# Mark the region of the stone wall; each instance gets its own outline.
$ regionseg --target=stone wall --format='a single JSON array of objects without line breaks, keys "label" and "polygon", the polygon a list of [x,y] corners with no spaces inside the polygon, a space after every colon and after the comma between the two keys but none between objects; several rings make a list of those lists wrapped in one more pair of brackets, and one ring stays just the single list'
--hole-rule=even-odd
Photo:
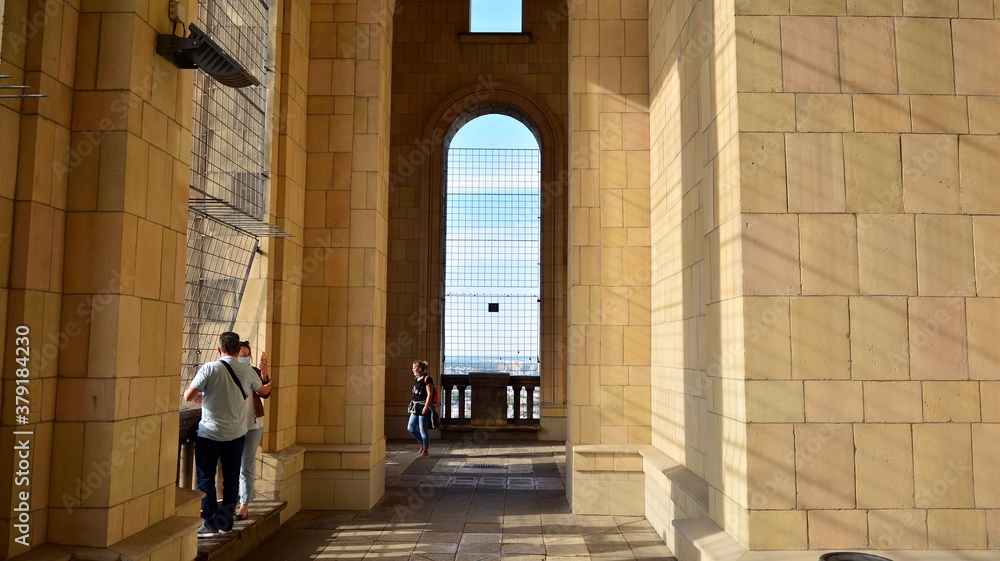
[{"label": "stone wall", "polygon": [[[179,524],[194,529],[196,521],[175,516],[178,404],[177,393],[184,294],[185,237],[190,170],[192,78],[154,54],[156,32],[169,33],[166,1],[110,7],[92,2],[6,2],[1,72],[46,98],[0,103],[4,152],[0,188],[0,267],[5,414],[3,437],[5,452],[0,471],[5,482],[16,482],[15,471],[28,471],[25,482],[5,487],[3,533],[5,558],[27,551],[18,528],[21,492],[30,493],[30,546],[50,542],[72,547],[111,547],[154,526]],[[29,432],[30,469],[24,470],[13,456],[14,430]],[[15,390],[17,348],[29,348],[27,395]],[[183,539],[161,537],[178,553],[193,545],[193,534]],[[15,404],[28,408],[26,419],[15,418]],[[20,325],[28,330],[23,343],[14,338]]]},{"label": "stone wall", "polygon": [[997,484],[988,467],[995,464],[997,361],[994,350],[996,258],[995,242],[997,129],[994,112],[1000,87],[994,66],[984,62],[1000,51],[999,8],[992,2],[923,1],[847,2],[737,2],[736,8],[740,167],[766,172],[741,181],[742,312],[744,320],[747,472],[748,546],[754,549],[836,548],[977,549],[996,546]]},{"label": "stone wall", "polygon": [[[709,483],[712,504],[729,506],[710,510],[713,520],[734,535],[746,535],[745,518],[731,515],[739,510],[732,508],[746,492],[745,474],[745,424],[740,397],[722,398],[739,385],[740,373],[734,370],[743,350],[737,285],[740,255],[734,246],[739,230],[741,197],[749,185],[765,180],[769,171],[753,169],[741,174],[741,148],[736,129],[737,46],[733,11],[727,2],[702,1],[688,4],[650,4],[650,85],[652,277],[652,445]],[[686,511],[682,497],[664,497],[664,512]],[[668,521],[660,523],[662,533],[671,534]]]},{"label": "stone wall", "polygon": [[[650,127],[648,13],[646,1],[598,2],[573,2],[570,44],[572,124],[570,133],[572,169],[569,252],[569,311],[570,447],[586,446],[568,457],[568,470],[572,467],[569,493],[574,511],[610,514],[632,513],[642,504],[642,480],[616,473],[642,464],[640,457],[618,459],[619,446],[651,443],[650,359],[651,355],[650,287]],[[624,501],[609,501],[609,496],[630,497]],[[624,510],[608,510],[617,502]],[[592,464],[605,466],[592,473]]]}]

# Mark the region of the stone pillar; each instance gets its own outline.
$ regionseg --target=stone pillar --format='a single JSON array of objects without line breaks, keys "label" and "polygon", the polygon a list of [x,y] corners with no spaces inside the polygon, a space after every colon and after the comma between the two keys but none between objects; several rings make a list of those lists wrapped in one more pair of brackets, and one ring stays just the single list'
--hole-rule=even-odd
[{"label": "stone pillar", "polygon": [[[588,454],[613,454],[619,445],[648,444],[651,438],[650,379],[649,103],[647,25],[647,2],[589,2],[578,0],[570,3],[571,89],[570,161],[571,166],[568,298],[569,322],[568,365],[570,417],[568,469],[576,459],[573,449],[580,445],[591,445]],[[575,512],[610,513],[642,512],[643,483],[606,472],[569,471],[568,492]]]},{"label": "stone pillar", "polygon": [[[740,516],[727,494],[744,486],[745,462],[742,375],[738,368],[743,347],[737,288],[739,250],[733,232],[739,232],[740,185],[738,181],[740,146],[735,140],[735,38],[732,2],[703,0],[685,4],[650,4],[650,83],[652,302],[651,402],[656,415],[651,442],[655,451],[644,455],[644,473],[647,489],[646,516],[676,554],[681,555],[673,523],[675,519],[712,517],[738,532]],[[772,179],[784,161],[773,158],[752,169],[757,184]],[[718,499],[726,508],[710,508],[709,484]],[[773,201],[763,197],[747,201],[755,206]]]},{"label": "stone pillar", "polygon": [[297,442],[306,449],[302,487],[304,508],[366,509],[374,505],[384,492],[384,411],[386,284],[388,220],[388,148],[393,0],[370,2],[315,3],[311,10],[309,66],[304,252],[319,248],[329,255],[322,267],[303,271],[300,353],[302,357],[298,391]]},{"label": "stone pillar", "polygon": [[[737,5],[740,148],[743,169],[765,159],[783,161],[786,174],[753,184],[758,207],[742,206],[743,316],[764,326],[755,339],[746,331],[746,381],[748,546],[753,549],[848,548],[919,549],[984,549],[994,541],[993,514],[999,495],[989,466],[995,463],[996,408],[993,399],[1000,361],[991,348],[999,325],[993,301],[997,254],[992,241],[1000,205],[994,188],[1000,147],[995,116],[1000,87],[993,57],[1000,53],[1000,11],[992,3],[908,2],[855,2],[763,8]],[[751,183],[743,180],[744,202]]]},{"label": "stone pillar", "polygon": [[[1,85],[29,85],[27,93],[48,95],[40,100],[1,100],[0,109],[0,213],[0,369],[3,373],[4,416],[0,428],[0,477],[4,483],[0,497],[2,557],[13,557],[45,542],[51,492],[49,488],[57,373],[61,342],[72,336],[60,329],[63,283],[64,230],[67,193],[66,154],[70,139],[71,115],[65,110],[64,97],[71,94],[75,56],[75,31],[79,15],[76,9],[61,2],[11,2],[1,5],[3,24],[0,72],[11,76],[0,80]],[[74,32],[68,37],[63,34],[64,27]],[[19,92],[4,88],[5,95]]]},{"label": "stone pillar", "polygon": [[[180,71],[155,54],[156,33],[171,33],[167,0],[154,0],[111,12],[101,3],[83,3],[77,28],[64,18],[62,37],[75,42],[64,48],[76,54],[76,64],[66,61],[73,95],[68,88],[53,93],[64,97],[63,110],[73,114],[65,170],[69,179],[65,225],[65,260],[61,260],[63,285],[58,316],[62,335],[53,408],[54,419],[48,541],[71,546],[109,547],[174,516],[178,441],[178,378],[183,317],[185,250],[189,180],[192,71]],[[192,547],[197,519],[186,518],[189,531],[176,534],[190,537],[186,547]],[[35,162],[36,174],[47,167]],[[149,540],[166,539],[160,533]]]},{"label": "stone pillar", "polygon": [[293,237],[261,239],[260,249],[245,290],[236,329],[257,343],[256,353],[268,351],[275,386],[265,404],[264,431],[262,441],[262,459],[259,463],[255,491],[268,499],[285,501],[287,505],[279,515],[284,523],[301,509],[301,491],[302,450],[295,445],[297,420],[293,413],[296,409],[303,362],[315,359],[321,350],[312,347],[300,354],[300,301],[304,275],[330,266],[331,246],[313,247],[304,252],[304,233],[306,166],[306,93],[309,69],[302,61],[306,60],[310,39],[308,21],[310,9],[308,0],[291,0],[271,6],[274,43],[268,66],[274,68],[273,91],[268,91],[268,101],[273,107],[274,121],[265,141],[270,145],[271,169],[267,220],[290,233]]}]

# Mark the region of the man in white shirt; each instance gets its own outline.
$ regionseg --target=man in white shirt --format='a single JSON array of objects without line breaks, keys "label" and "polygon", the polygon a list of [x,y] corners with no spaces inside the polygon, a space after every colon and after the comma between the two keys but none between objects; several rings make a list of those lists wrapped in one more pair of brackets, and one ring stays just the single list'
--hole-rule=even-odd
[{"label": "man in white shirt", "polygon": [[[245,402],[249,393],[261,388],[261,381],[251,367],[238,361],[239,336],[231,331],[220,334],[218,351],[221,360],[207,363],[200,368],[184,395],[186,401],[194,400],[198,395],[202,395],[202,410],[195,443],[195,456],[199,490],[205,493],[201,506],[204,523],[198,530],[199,537],[209,537],[232,530],[239,489],[239,474],[247,425]],[[215,481],[217,465],[222,462],[223,498],[221,511],[218,506]]]}]

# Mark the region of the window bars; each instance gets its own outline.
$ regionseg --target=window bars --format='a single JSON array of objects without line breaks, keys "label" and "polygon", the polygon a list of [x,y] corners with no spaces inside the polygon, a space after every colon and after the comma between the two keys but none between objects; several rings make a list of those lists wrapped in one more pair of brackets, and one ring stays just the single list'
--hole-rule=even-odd
[{"label": "window bars", "polygon": [[241,88],[225,87],[203,72],[196,72],[192,132],[192,187],[198,192],[191,194],[194,200],[213,199],[223,201],[239,211],[257,219],[264,216],[265,155],[264,151],[266,75],[265,71],[268,23],[266,6],[257,0],[207,0],[199,3],[199,24],[204,25],[205,32],[261,82],[260,86]]},{"label": "window bars", "polygon": [[541,200],[539,151],[510,149],[455,149],[449,149],[446,178],[445,237],[444,374],[462,374],[474,371],[501,371],[519,375],[538,375],[541,282],[540,273]]},{"label": "window bars", "polygon": [[193,214],[189,219],[187,242],[187,260],[185,272],[185,325],[183,343],[181,391],[188,386],[201,364],[217,359],[218,334],[231,330],[238,311],[258,243],[258,239],[213,218]]},{"label": "window bars", "polygon": [[266,123],[265,98],[268,85],[266,71],[269,23],[267,2],[260,0],[199,0],[197,25],[222,48],[248,70],[262,85],[236,89],[223,86],[202,71],[196,71],[193,103],[191,185],[187,240],[187,257],[182,376],[182,389],[187,385],[202,363],[215,359],[218,335],[233,328],[260,237],[290,235],[263,220],[266,209]]}]

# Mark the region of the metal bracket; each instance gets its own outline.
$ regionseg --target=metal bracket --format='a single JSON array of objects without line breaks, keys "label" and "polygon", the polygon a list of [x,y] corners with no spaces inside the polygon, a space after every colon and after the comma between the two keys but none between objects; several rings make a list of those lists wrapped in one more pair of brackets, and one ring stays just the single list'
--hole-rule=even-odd
[{"label": "metal bracket", "polygon": [[[46,94],[40,94],[18,93],[10,94],[0,93],[0,99],[19,99],[42,98],[49,96]],[[4,85],[0,84],[0,90],[16,90],[25,91],[29,89],[30,87],[26,85]],[[11,75],[0,75],[0,79],[6,79],[11,78]]]}]

